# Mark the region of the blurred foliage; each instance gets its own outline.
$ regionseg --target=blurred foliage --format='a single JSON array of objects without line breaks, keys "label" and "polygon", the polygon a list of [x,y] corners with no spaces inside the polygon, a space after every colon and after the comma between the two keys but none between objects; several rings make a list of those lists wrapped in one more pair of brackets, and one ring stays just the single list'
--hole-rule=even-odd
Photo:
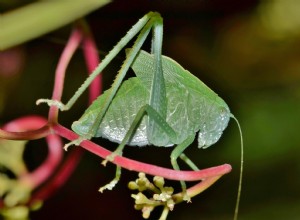
[{"label": "blurred foliage", "polygon": [[23,154],[25,147],[25,145],[27,141],[22,141],[2,140],[1,138],[0,143],[0,147],[1,145],[0,152],[0,167],[4,167],[12,172],[15,176],[19,176],[27,172],[26,166],[23,160]]},{"label": "blurred foliage", "polygon": [[[96,1],[92,0],[75,0],[71,1],[67,0],[41,0],[39,1],[34,1],[30,4],[26,4],[8,11],[4,10],[0,8],[0,12],[4,11],[4,13],[0,15],[0,51],[7,49],[25,42],[57,29],[65,25],[75,21],[109,2],[109,0],[100,0]],[[12,2],[11,5],[14,5],[18,2]]]},{"label": "blurred foliage", "polygon": [[23,48],[19,47],[16,47],[9,50],[4,51],[0,53],[0,115],[4,107],[4,102],[5,104],[7,97],[8,99],[8,93],[14,89],[18,82],[18,79],[20,75],[23,70],[25,61],[25,53]]},{"label": "blurred foliage", "polygon": [[27,173],[27,169],[23,157],[26,141],[0,140],[0,195],[4,203],[4,207],[1,207],[0,214],[7,220],[24,220],[28,219],[29,213],[29,208],[25,206],[17,205],[20,204],[25,203],[29,200],[32,188],[27,184],[23,184],[26,182],[20,180],[23,175]]},{"label": "blurred foliage", "polygon": [[265,0],[259,5],[258,10],[260,15],[264,26],[271,32],[269,35],[272,38],[290,38],[299,35],[300,31],[300,16],[299,12],[300,2],[297,0],[287,0],[283,1],[277,0]]},{"label": "blurred foliage", "polygon": [[[128,0],[130,1],[116,1],[87,17],[99,46],[101,55],[106,54],[112,47],[141,16],[150,10],[158,10],[164,18],[164,54],[173,58],[191,72],[196,75],[221,96],[227,102],[235,116],[239,119],[244,133],[245,145],[245,170],[240,213],[240,220],[254,219],[295,220],[300,217],[300,179],[299,175],[300,169],[300,138],[298,134],[300,122],[300,37],[299,16],[300,12],[299,1],[295,0],[283,1],[279,0],[245,1],[229,0],[199,1],[195,0],[183,1],[148,1]],[[32,219],[119,219],[140,219],[140,213],[133,210],[134,202],[130,197],[130,192],[126,187],[126,181],[134,179],[136,175],[129,172],[123,172],[122,181],[114,191],[99,195],[96,190],[114,175],[114,166],[109,166],[105,169],[99,166],[100,160],[90,154],[86,154],[81,164],[71,180],[58,194],[47,202],[41,211],[32,214]],[[37,98],[50,97],[53,84],[55,66],[64,45],[56,41],[65,42],[71,27],[66,27],[28,44],[24,47],[26,64],[20,71],[19,76],[11,87],[7,85],[5,106],[0,119],[2,123],[19,116],[29,113],[47,114],[47,106],[37,108],[34,104]],[[195,146],[189,148],[186,152],[200,168],[229,162],[233,167],[233,172],[225,176],[211,188],[193,200],[192,204],[180,204],[169,215],[169,219],[232,219],[237,189],[239,164],[239,142],[238,131],[233,122],[225,131],[223,137],[216,145],[201,151]],[[159,149],[151,147],[143,148],[126,148],[125,156],[170,167],[169,156],[170,149]],[[85,70],[82,56],[78,52],[68,70],[64,100],[67,100],[85,78]],[[67,125],[80,116],[87,101],[83,96],[70,112],[61,114],[60,121]],[[109,87],[125,55],[121,53],[116,62],[105,71],[104,77],[105,87]],[[103,146],[116,146],[105,141]],[[1,83],[7,83],[7,78],[1,78]],[[151,219],[157,219],[157,217],[154,212]]]}]

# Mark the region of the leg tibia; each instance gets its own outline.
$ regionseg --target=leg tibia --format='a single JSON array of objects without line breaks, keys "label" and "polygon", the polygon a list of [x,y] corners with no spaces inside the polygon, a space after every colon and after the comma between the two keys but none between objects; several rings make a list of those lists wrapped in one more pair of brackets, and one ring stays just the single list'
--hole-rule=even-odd
[{"label": "leg tibia", "polygon": [[[182,143],[176,146],[174,150],[172,151],[171,156],[171,163],[174,169],[176,170],[180,170],[179,166],[177,162],[178,157],[182,154],[183,154],[182,152],[192,143],[195,137],[196,136],[190,136]],[[184,181],[180,181],[181,187],[182,187],[182,191],[184,195],[183,194],[183,199],[186,201],[190,201],[190,197],[187,194],[186,189],[186,185]]]},{"label": "leg tibia", "polygon": [[192,170],[197,171],[200,169],[195,165],[193,161],[190,160],[192,159],[190,159],[183,153],[182,152],[180,156],[179,156]]}]

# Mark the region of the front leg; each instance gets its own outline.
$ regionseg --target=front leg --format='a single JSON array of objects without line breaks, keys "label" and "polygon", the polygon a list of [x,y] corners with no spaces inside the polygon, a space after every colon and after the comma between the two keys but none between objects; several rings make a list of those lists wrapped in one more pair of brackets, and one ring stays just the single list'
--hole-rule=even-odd
[{"label": "front leg", "polygon": [[49,107],[54,106],[56,106],[59,110],[64,111],[66,111],[70,109],[64,104],[60,101],[56,100],[46,99],[39,99],[36,101],[36,105],[38,105],[42,103],[46,103]]}]

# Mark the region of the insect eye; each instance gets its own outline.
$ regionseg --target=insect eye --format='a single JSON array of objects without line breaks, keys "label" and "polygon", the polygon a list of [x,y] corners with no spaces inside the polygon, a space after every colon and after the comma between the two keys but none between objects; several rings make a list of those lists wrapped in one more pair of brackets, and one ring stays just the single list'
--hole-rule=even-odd
[{"label": "insect eye", "polygon": [[222,106],[222,107],[219,108],[219,110],[220,118],[222,122],[227,120],[228,118],[228,109]]},{"label": "insect eye", "polygon": [[220,111],[221,115],[225,115],[227,113],[227,109],[224,107],[220,107]]}]

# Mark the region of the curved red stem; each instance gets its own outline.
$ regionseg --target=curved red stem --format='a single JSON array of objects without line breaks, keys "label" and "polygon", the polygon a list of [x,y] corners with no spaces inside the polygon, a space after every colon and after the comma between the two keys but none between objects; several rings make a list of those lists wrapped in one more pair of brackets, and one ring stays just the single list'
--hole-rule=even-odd
[{"label": "curved red stem", "polygon": [[[148,174],[153,175],[161,176],[168,179],[176,180],[193,181],[198,181],[210,177],[223,175],[231,171],[232,167],[228,164],[226,164],[210,168],[199,170],[201,171],[178,171],[144,163],[133,160],[120,156],[116,156],[113,163],[122,167],[129,170],[133,170],[136,172],[143,172]],[[86,140],[80,144],[80,146],[94,154],[104,159],[112,153],[112,152],[90,141]],[[53,126],[54,131],[64,137],[72,141],[78,138],[78,135],[66,128],[58,124]]]}]

